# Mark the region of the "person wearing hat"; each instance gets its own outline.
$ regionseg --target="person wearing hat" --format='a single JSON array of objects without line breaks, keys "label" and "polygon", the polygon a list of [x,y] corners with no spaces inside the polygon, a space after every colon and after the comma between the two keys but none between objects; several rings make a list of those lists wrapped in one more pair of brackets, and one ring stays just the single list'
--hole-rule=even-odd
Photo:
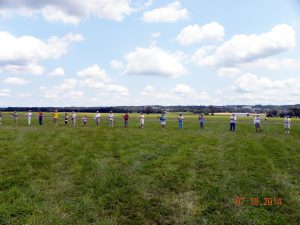
[{"label": "person wearing hat", "polygon": [[184,118],[182,113],[180,113],[177,119],[178,119],[178,128],[181,129],[183,128],[183,120]]},{"label": "person wearing hat", "polygon": [[96,125],[99,126],[100,126],[100,122],[101,114],[100,115],[99,111],[97,111],[95,117]]}]

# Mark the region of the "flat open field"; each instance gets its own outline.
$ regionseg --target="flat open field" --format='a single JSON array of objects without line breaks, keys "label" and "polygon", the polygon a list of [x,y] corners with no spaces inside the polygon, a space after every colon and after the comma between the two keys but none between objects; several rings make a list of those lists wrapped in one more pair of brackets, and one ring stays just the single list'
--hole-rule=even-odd
[{"label": "flat open field", "polygon": [[251,118],[238,118],[236,133],[229,132],[229,118],[220,116],[206,117],[205,131],[200,130],[197,116],[185,114],[184,130],[177,129],[176,114],[167,114],[167,129],[161,128],[156,115],[145,115],[145,129],[138,128],[138,114],[130,114],[129,128],[125,130],[120,115],[116,115],[115,128],[108,128],[107,114],[102,114],[103,124],[97,128],[90,113],[87,128],[80,123],[75,128],[63,125],[63,114],[60,113],[59,126],[54,127],[50,116],[45,118],[43,126],[39,126],[37,118],[33,117],[32,126],[26,126],[25,113],[19,113],[19,124],[14,126],[11,114],[4,114],[3,123],[0,127],[0,224],[34,224],[38,225],[53,224],[65,225],[88,224],[199,224],[269,224],[300,224],[300,120],[292,119],[291,135],[284,135],[283,119],[270,119],[266,122],[262,120],[262,133],[256,133]]}]

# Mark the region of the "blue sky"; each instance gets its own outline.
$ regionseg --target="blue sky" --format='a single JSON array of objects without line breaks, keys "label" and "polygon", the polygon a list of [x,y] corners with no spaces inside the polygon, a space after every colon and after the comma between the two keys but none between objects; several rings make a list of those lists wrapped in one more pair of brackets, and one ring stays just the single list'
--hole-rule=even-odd
[{"label": "blue sky", "polygon": [[213,0],[209,1],[199,0],[172,1],[166,0],[88,0],[83,1],[65,0],[40,1],[26,0],[1,0],[0,5],[0,106],[93,106],[138,105],[158,104],[163,105],[200,105],[255,104],[298,104],[300,95],[300,51],[299,47],[300,19],[300,1],[292,0],[269,0],[259,1]]}]

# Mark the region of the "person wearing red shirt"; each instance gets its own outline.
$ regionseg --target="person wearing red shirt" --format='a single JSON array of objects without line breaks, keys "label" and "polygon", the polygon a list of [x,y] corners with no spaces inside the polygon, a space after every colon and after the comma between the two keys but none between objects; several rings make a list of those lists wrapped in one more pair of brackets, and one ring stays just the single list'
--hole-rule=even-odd
[{"label": "person wearing red shirt", "polygon": [[129,116],[127,111],[126,114],[123,116],[124,120],[125,128],[128,128],[128,124]]}]

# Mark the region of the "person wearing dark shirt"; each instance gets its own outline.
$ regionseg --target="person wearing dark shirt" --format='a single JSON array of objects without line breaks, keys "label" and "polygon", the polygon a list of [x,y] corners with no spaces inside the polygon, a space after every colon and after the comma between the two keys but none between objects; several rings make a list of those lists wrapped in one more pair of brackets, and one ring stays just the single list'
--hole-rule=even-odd
[{"label": "person wearing dark shirt", "polygon": [[128,124],[129,116],[127,111],[126,114],[122,117],[124,118],[124,122],[125,128],[128,128]]},{"label": "person wearing dark shirt", "polygon": [[39,111],[38,115],[39,121],[39,125],[42,125],[43,117],[43,112]]}]

